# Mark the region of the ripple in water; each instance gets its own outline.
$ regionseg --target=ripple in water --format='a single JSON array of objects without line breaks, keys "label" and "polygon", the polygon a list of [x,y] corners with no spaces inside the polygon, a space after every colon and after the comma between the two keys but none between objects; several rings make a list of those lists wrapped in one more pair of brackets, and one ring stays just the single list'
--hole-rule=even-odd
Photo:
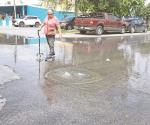
[{"label": "ripple in water", "polygon": [[50,81],[52,81],[63,84],[84,84],[93,83],[97,81],[101,80],[101,76],[98,76],[100,75],[96,73],[86,69],[72,67],[68,67],[66,68],[61,68],[50,71],[46,73],[45,78],[49,80]]}]

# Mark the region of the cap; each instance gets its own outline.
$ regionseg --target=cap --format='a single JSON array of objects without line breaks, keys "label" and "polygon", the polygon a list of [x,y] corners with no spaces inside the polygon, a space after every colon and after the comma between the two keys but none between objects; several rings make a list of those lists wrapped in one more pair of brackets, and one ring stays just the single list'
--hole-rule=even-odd
[{"label": "cap", "polygon": [[53,11],[52,10],[48,10],[47,14],[48,13],[53,14]]}]

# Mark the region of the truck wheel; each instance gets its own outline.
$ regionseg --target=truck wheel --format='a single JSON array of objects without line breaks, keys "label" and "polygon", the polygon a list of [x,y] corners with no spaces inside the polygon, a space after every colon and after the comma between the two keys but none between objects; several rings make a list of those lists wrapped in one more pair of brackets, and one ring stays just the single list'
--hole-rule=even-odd
[{"label": "truck wheel", "polygon": [[39,27],[40,25],[39,21],[38,23],[37,21],[35,24],[35,27]]},{"label": "truck wheel", "polygon": [[100,35],[103,34],[104,31],[102,26],[98,26],[96,29],[96,35]]},{"label": "truck wheel", "polygon": [[80,34],[86,34],[86,31],[82,30],[80,30]]},{"label": "truck wheel", "polygon": [[19,25],[19,27],[24,27],[25,26],[24,22],[20,22]]},{"label": "truck wheel", "polygon": [[148,29],[147,30],[146,26],[143,32],[145,32],[146,33]]},{"label": "truck wheel", "polygon": [[67,30],[72,30],[73,29],[71,25],[68,25],[67,28]]},{"label": "truck wheel", "polygon": [[121,34],[124,34],[126,31],[126,27],[124,26],[122,26],[121,30]]},{"label": "truck wheel", "polygon": [[131,33],[134,33],[135,31],[135,27],[132,26],[130,30]]}]

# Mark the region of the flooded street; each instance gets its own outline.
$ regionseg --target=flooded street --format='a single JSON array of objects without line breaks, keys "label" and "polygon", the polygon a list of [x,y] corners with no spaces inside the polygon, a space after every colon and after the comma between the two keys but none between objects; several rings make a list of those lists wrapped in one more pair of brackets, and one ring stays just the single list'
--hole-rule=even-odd
[{"label": "flooded street", "polygon": [[[143,35],[145,34],[137,36],[106,37],[90,38],[64,38],[62,41],[56,40],[55,47],[56,56],[54,61],[44,62],[46,61],[39,62],[36,55],[38,52],[38,38],[25,38],[16,36],[0,35],[0,125],[149,125],[150,121],[150,35]],[[41,38],[41,50],[44,54],[43,58],[45,58],[48,53],[48,47],[45,38]]]}]

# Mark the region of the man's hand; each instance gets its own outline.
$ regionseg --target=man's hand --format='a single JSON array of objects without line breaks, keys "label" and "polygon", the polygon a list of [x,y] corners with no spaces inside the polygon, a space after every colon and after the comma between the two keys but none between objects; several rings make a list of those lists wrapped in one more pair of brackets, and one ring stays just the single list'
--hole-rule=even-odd
[{"label": "man's hand", "polygon": [[60,33],[59,36],[60,39],[62,39],[62,33]]},{"label": "man's hand", "polygon": [[45,24],[43,24],[38,28],[38,32],[40,32],[42,28],[43,28]]},{"label": "man's hand", "polygon": [[37,31],[39,37],[41,29],[40,27]]},{"label": "man's hand", "polygon": [[38,28],[38,32],[42,31],[41,30],[41,28]]}]

